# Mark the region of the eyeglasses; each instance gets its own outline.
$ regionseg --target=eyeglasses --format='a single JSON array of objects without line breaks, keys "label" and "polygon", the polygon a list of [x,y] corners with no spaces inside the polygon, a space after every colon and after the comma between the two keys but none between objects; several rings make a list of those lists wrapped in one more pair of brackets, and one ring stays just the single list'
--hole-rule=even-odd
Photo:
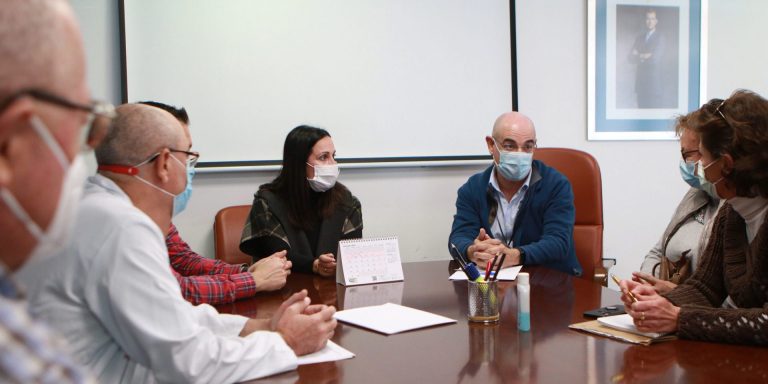
[{"label": "eyeglasses", "polygon": [[71,101],[43,90],[35,89],[24,89],[13,94],[0,104],[0,113],[10,105],[21,97],[28,96],[36,100],[66,108],[81,111],[88,113],[85,134],[81,139],[82,144],[81,148],[86,149],[88,148],[95,149],[111,130],[112,120],[117,116],[114,105],[105,102],[93,101],[89,104],[83,104]]},{"label": "eyeglasses", "polygon": [[681,153],[683,160],[687,162],[689,158],[693,156],[694,155],[700,155],[700,151],[698,149],[694,149],[694,150],[685,151],[681,151]]},{"label": "eyeglasses", "polygon": [[523,151],[521,152],[531,153],[538,145],[534,142],[527,142],[521,147],[513,143],[508,142],[506,143],[502,143],[499,149],[508,152],[518,152]]},{"label": "eyeglasses", "polygon": [[169,151],[179,153],[183,153],[187,155],[188,156],[187,161],[187,166],[193,168],[194,168],[199,159],[200,155],[199,152],[191,151],[187,151],[170,148],[169,147]]},{"label": "eyeglasses", "polygon": [[715,110],[719,115],[725,122],[728,126],[732,128],[731,124],[729,122],[725,116],[721,109],[723,106],[726,100],[723,100],[718,106]]}]

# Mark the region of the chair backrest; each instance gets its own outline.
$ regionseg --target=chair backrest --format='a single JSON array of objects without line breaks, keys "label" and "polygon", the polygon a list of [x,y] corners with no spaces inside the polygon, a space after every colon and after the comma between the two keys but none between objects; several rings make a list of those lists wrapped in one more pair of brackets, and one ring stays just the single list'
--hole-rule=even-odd
[{"label": "chair backrest", "polygon": [[240,251],[239,246],[243,229],[250,211],[251,205],[240,205],[222,208],[215,216],[214,227],[215,255],[217,259],[233,264],[251,264],[252,257]]},{"label": "chair backrest", "polygon": [[541,160],[547,165],[554,168],[568,178],[573,188],[575,209],[574,244],[577,257],[583,269],[583,277],[594,280],[596,268],[602,268],[603,238],[602,186],[600,168],[594,157],[585,152],[573,149],[561,148],[538,148],[534,154],[534,159]]}]

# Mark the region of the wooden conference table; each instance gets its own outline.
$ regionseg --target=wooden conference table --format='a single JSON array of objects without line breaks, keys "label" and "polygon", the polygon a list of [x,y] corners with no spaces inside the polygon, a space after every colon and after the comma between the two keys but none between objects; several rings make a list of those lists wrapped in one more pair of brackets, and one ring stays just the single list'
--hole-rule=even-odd
[{"label": "wooden conference table", "polygon": [[284,290],[218,307],[222,312],[237,313],[252,317],[270,317],[282,301],[294,292],[306,287],[313,302],[332,304],[339,308],[377,304],[400,299],[400,304],[457,319],[456,323],[388,336],[340,322],[332,340],[357,355],[353,359],[301,366],[296,371],[270,377],[256,382],[317,383],[381,383],[540,382],[599,383],[622,382],[768,382],[768,349],[760,348],[678,340],[645,347],[628,344],[567,329],[569,324],[586,320],[581,316],[584,311],[620,302],[618,293],[587,280],[544,268],[524,268],[531,276],[531,332],[518,332],[516,319],[517,297],[514,281],[501,283],[499,289],[503,294],[500,323],[496,325],[469,324],[467,320],[467,282],[449,282],[449,261],[404,263],[405,282],[353,287],[336,286],[335,280],[300,274],[292,274]]}]

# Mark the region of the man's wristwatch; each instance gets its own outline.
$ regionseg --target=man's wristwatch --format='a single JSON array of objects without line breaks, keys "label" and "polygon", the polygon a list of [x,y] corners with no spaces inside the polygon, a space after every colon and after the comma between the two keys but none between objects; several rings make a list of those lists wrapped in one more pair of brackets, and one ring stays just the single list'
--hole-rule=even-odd
[{"label": "man's wristwatch", "polygon": [[522,265],[525,264],[525,258],[526,254],[524,250],[520,248],[512,248],[515,249],[519,252],[519,261],[518,265]]}]

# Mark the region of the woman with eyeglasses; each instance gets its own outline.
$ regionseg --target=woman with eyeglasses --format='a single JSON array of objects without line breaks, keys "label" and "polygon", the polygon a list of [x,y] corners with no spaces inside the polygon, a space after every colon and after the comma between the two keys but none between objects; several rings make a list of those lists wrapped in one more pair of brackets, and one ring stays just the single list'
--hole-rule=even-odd
[{"label": "woman with eyeglasses", "polygon": [[[628,280],[621,282],[625,307],[639,330],[653,332],[676,332],[680,338],[741,344],[768,345],[768,226],[765,221],[768,210],[768,106],[768,100],[750,91],[738,90],[715,108],[712,117],[695,129],[700,136],[700,158],[698,166],[706,179],[714,185],[716,195],[725,202],[714,220],[710,239],[701,257],[701,265],[691,277],[669,293],[661,297],[650,287]],[[638,298],[636,302],[627,294],[629,290]]]},{"label": "woman with eyeglasses", "polygon": [[695,270],[699,262],[699,256],[705,248],[711,227],[711,223],[717,211],[720,201],[714,193],[714,186],[705,179],[702,174],[697,173],[696,164],[701,157],[699,149],[699,136],[695,129],[713,116],[714,110],[722,101],[722,99],[713,99],[699,109],[676,119],[675,130],[680,139],[681,158],[679,167],[682,178],[691,187],[678,205],[670,221],[660,239],[644,258],[640,272],[633,272],[633,280],[652,286],[660,294],[667,293],[687,279]]},{"label": "woman with eyeglasses", "polygon": [[336,276],[336,254],[339,240],[362,237],[363,222],[360,201],[342,184],[337,182],[339,170],[335,157],[336,151],[330,135],[326,130],[309,126],[298,126],[287,135],[284,145],[283,162],[280,174],[270,183],[261,186],[255,196],[252,208],[244,229],[240,245],[240,250],[257,260],[282,250],[288,250],[287,257],[292,262],[294,271],[318,274],[322,276]]}]

